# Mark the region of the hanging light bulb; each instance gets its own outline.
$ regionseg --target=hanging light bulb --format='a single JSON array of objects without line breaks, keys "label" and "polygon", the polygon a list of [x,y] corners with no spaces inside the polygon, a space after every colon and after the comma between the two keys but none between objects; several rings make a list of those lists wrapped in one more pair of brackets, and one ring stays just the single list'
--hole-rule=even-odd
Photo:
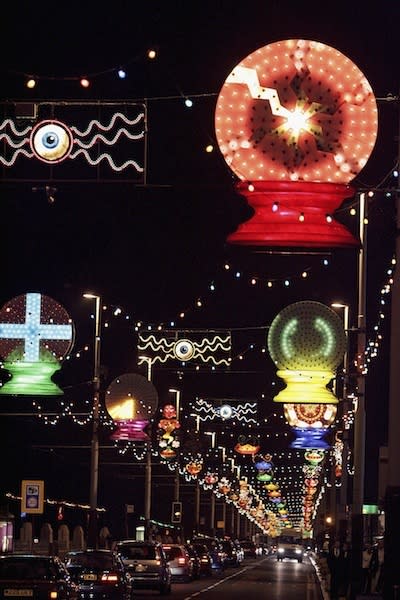
[{"label": "hanging light bulb", "polygon": [[32,77],[31,77],[27,80],[26,85],[26,87],[29,89],[33,89],[36,85],[36,80]]},{"label": "hanging light bulb", "polygon": [[126,77],[126,72],[123,68],[119,68],[121,69],[118,69],[118,77],[121,79],[125,79]]},{"label": "hanging light bulb", "polygon": [[90,82],[89,81],[86,77],[82,77],[80,80],[80,83],[81,87],[86,88],[88,88],[90,86]]}]

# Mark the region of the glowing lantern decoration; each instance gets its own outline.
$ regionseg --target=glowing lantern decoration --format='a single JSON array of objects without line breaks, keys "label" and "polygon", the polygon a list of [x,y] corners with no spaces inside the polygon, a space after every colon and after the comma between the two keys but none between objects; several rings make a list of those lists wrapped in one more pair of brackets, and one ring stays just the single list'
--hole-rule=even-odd
[{"label": "glowing lantern decoration", "polygon": [[105,401],[107,410],[111,417],[116,422],[117,426],[116,431],[112,434],[111,439],[120,440],[148,441],[149,437],[144,430],[149,423],[157,408],[158,402],[158,394],[156,389],[153,384],[142,375],[132,373],[128,373],[113,380],[106,392],[106,397]]},{"label": "glowing lantern decoration", "polygon": [[312,464],[313,465],[317,465],[323,461],[324,457],[324,452],[316,449],[312,449],[314,450],[306,451],[304,455],[305,460]]},{"label": "glowing lantern decoration", "polygon": [[207,472],[204,477],[204,486],[206,489],[209,488],[211,489],[218,481],[218,477],[217,473],[213,472]]},{"label": "glowing lantern decoration", "polygon": [[240,436],[237,443],[233,449],[238,453],[244,455],[253,455],[260,451],[260,445],[257,444],[255,440],[250,438],[246,438],[246,436]]},{"label": "glowing lantern decoration", "polygon": [[11,379],[0,388],[0,394],[23,395],[62,395],[63,391],[52,381],[52,377],[60,368],[60,361],[72,348],[74,336],[74,330],[71,319],[65,309],[53,299],[40,293],[29,293],[19,296],[6,303],[0,311],[0,354],[4,361],[4,366],[11,374]]},{"label": "glowing lantern decoration", "polygon": [[180,446],[180,442],[175,433],[180,427],[180,423],[176,418],[176,409],[172,404],[168,404],[163,407],[162,413],[163,417],[158,423],[158,427],[162,432],[159,439],[160,455],[162,458],[167,459],[175,458],[177,454],[177,450]]},{"label": "glowing lantern decoration", "polygon": [[186,471],[192,476],[196,476],[201,472],[203,467],[203,463],[200,461],[195,461],[191,460],[185,467]]},{"label": "glowing lantern decoration", "polygon": [[273,473],[271,472],[259,472],[258,474],[257,472],[256,478],[258,481],[265,482],[270,482],[273,478]]},{"label": "glowing lantern decoration", "polygon": [[338,315],[332,309],[321,303],[312,301],[303,301],[289,305],[276,316],[269,329],[267,342],[269,351],[273,360],[278,367],[277,375],[285,380],[287,386],[273,400],[279,402],[305,404],[311,403],[322,404],[337,404],[338,400],[332,392],[326,387],[333,378],[335,370],[342,360],[346,347],[346,337],[342,321]]},{"label": "glowing lantern decoration", "polygon": [[292,39],[276,42],[260,48],[242,60],[227,77],[218,97],[215,116],[215,129],[219,148],[227,164],[240,180],[237,186],[238,192],[245,196],[254,211],[253,216],[228,237],[228,243],[263,246],[353,246],[359,243],[345,227],[330,217],[345,198],[353,197],[355,190],[348,184],[364,167],[375,145],[377,134],[377,104],[371,87],[363,74],[352,61],[337,50],[317,41]]}]

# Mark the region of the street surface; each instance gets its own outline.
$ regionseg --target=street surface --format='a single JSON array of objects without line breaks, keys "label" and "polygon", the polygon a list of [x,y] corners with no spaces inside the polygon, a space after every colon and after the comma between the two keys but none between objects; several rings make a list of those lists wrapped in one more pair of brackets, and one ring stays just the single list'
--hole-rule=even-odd
[{"label": "street surface", "polygon": [[[221,600],[227,598],[231,600],[293,600],[323,600],[319,582],[314,568],[309,558],[305,557],[303,563],[285,559],[283,562],[278,562],[275,555],[251,559],[246,559],[239,568],[230,568],[220,575],[215,574],[210,578],[204,578],[187,583],[173,582],[171,597],[175,600],[189,600],[201,597],[202,600]],[[160,595],[156,592],[138,592],[134,596],[139,599],[149,595]]]}]

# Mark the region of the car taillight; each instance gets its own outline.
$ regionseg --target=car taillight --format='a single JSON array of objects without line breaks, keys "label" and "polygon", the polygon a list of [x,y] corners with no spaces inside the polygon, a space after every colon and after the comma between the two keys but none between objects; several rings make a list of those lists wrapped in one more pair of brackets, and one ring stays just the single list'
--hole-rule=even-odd
[{"label": "car taillight", "polygon": [[58,592],[56,591],[51,591],[49,595],[50,599],[52,600],[56,600],[58,597]]},{"label": "car taillight", "polygon": [[186,559],[182,557],[179,557],[178,559],[178,563],[179,565],[183,565],[186,564]]},{"label": "car taillight", "polygon": [[102,582],[113,583],[117,582],[119,579],[118,575],[114,573],[104,573],[103,575],[102,573],[101,580]]}]

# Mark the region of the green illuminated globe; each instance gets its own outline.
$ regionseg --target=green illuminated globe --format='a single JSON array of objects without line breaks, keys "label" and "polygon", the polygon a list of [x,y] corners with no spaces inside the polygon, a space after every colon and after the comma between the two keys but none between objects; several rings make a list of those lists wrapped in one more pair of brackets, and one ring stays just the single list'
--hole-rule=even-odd
[{"label": "green illuminated globe", "polygon": [[329,307],[321,303],[313,301],[301,301],[285,307],[275,318],[268,331],[267,342],[269,352],[272,359],[279,369],[317,371],[334,371],[342,361],[346,348],[346,336],[341,318]]}]

